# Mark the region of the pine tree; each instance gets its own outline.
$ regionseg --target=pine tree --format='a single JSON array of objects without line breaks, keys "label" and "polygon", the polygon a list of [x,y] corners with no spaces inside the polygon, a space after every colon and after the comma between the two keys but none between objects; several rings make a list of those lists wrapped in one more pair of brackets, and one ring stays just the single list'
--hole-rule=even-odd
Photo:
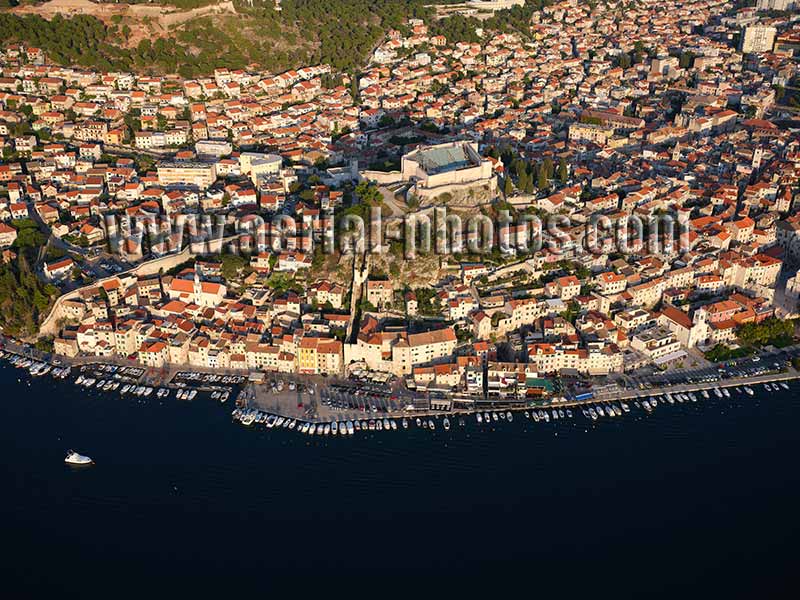
[{"label": "pine tree", "polygon": [[541,170],[544,172],[545,176],[548,180],[552,179],[554,172],[554,165],[552,160],[549,156],[543,160]]},{"label": "pine tree", "polygon": [[528,184],[530,177],[527,172],[527,170],[523,168],[519,174],[518,181],[518,188],[521,190],[527,190]]},{"label": "pine tree", "polygon": [[561,183],[564,184],[568,181],[568,170],[566,160],[564,157],[561,157],[559,161],[558,172],[558,178]]},{"label": "pine tree", "polygon": [[537,186],[540,191],[548,189],[549,185],[549,181],[547,177],[544,169],[540,169],[539,172],[537,182]]},{"label": "pine tree", "polygon": [[506,197],[510,196],[513,192],[513,186],[510,175],[507,174],[504,179],[504,194]]}]

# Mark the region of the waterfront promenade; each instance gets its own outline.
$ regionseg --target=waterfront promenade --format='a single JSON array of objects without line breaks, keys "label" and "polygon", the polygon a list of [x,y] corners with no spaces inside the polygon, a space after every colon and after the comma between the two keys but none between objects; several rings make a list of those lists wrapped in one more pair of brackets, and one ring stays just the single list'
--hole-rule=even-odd
[{"label": "waterfront promenade", "polygon": [[381,418],[402,418],[460,416],[472,415],[478,412],[492,412],[497,410],[517,412],[534,409],[588,407],[593,405],[648,398],[668,394],[710,391],[716,388],[731,388],[749,386],[758,386],[754,393],[764,393],[761,384],[800,380],[800,372],[791,367],[786,369],[749,377],[733,377],[710,381],[656,385],[643,389],[626,389],[612,383],[589,398],[579,400],[572,397],[552,397],[545,401],[525,402],[485,402],[479,397],[475,397],[471,406],[463,399],[456,408],[447,411],[426,409],[409,410],[399,406],[393,410],[378,411],[346,409],[338,410],[320,403],[321,394],[318,387],[313,387],[308,393],[295,390],[291,392],[277,394],[263,387],[248,396],[242,406],[256,409],[279,416],[315,423],[347,420]]},{"label": "waterfront promenade", "polygon": [[[644,376],[626,375],[618,381],[610,382],[585,378],[584,383],[596,383],[590,397],[579,399],[570,394],[531,401],[504,399],[488,401],[481,396],[452,395],[452,399],[458,398],[450,410],[412,408],[414,398],[420,395],[404,388],[397,382],[393,387],[384,387],[382,397],[364,395],[364,384],[340,378],[328,378],[290,374],[266,373],[264,383],[248,383],[242,389],[236,404],[246,408],[253,408],[270,414],[313,423],[371,418],[436,417],[469,415],[477,412],[518,411],[555,407],[578,407],[664,395],[668,393],[685,393],[724,388],[751,386],[800,379],[800,372],[788,364],[787,358],[800,354],[800,345],[782,350],[783,361],[769,363],[776,355],[766,352],[755,359],[742,359],[728,363],[728,368],[740,374],[755,369],[764,372],[733,377],[723,369],[708,368],[702,371],[677,370]],[[143,369],[138,383],[175,389],[187,388],[208,392],[230,387],[203,383],[202,379],[177,379],[178,373],[191,373],[239,376],[242,381],[248,375],[247,371],[197,368],[185,365],[173,365],[164,369],[147,369],[135,362],[121,359],[100,359],[96,357],[69,358],[51,355],[7,339],[3,345],[6,351],[52,363],[76,367],[109,364]],[[349,400],[357,399],[356,406],[342,408],[325,401],[337,396]],[[706,375],[704,379],[689,381],[685,379],[697,373]],[[631,379],[639,384],[632,387],[622,379]],[[281,384],[280,391],[274,387],[278,380]]]},{"label": "waterfront promenade", "polygon": [[758,376],[725,378],[718,381],[710,382],[679,383],[674,385],[653,387],[646,389],[630,390],[619,388],[616,392],[604,391],[597,394],[593,400],[602,401],[626,400],[658,395],[663,395],[667,393],[684,393],[711,390],[716,387],[723,388],[740,387],[748,385],[752,386],[765,383],[770,383],[800,379],[800,372],[791,367],[783,371]]}]

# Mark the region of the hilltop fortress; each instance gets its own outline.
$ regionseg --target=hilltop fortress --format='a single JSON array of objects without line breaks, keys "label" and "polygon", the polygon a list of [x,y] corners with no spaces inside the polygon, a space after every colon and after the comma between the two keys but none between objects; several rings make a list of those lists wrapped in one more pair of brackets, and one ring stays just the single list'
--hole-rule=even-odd
[{"label": "hilltop fortress", "polygon": [[456,141],[432,146],[426,146],[415,149],[402,157],[401,168],[401,179],[411,183],[408,192],[409,196],[416,196],[423,207],[439,204],[447,204],[452,206],[473,207],[493,199],[497,189],[497,179],[494,173],[494,163],[492,159],[483,157],[478,153],[477,142]]}]

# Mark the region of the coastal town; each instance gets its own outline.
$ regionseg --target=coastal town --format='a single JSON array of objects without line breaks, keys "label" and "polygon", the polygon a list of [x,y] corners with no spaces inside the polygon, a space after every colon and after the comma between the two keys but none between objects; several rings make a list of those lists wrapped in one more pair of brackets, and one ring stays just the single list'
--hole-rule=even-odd
[{"label": "coastal town", "polygon": [[[204,78],[97,71],[57,64],[33,45],[11,44],[0,51],[0,141],[0,245],[2,249],[3,335],[71,365],[116,365],[153,378],[189,371],[250,382],[242,399],[275,403],[287,384],[285,402],[273,410],[276,420],[334,414],[336,408],[371,411],[379,400],[386,413],[464,411],[483,403],[520,408],[613,397],[608,388],[638,378],[668,382],[670,376],[718,372],[724,364],[753,365],[763,354],[794,346],[799,294],[800,92],[796,52],[800,51],[800,18],[791,0],[759,0],[754,7],[720,0],[548,3],[525,24],[526,35],[477,29],[464,41],[430,33],[430,23],[412,18],[403,31],[389,30],[358,75],[314,64],[279,73],[218,68]],[[425,251],[414,227],[447,212],[465,246],[449,252]],[[353,218],[379,220],[378,243],[341,243]],[[439,19],[506,10],[522,1],[451,4]],[[795,354],[787,353],[750,377],[790,372]],[[652,224],[669,222],[682,234],[665,240]],[[356,388],[375,391],[372,403],[353,403]],[[556,231],[528,226],[558,217],[564,225]],[[475,220],[492,225],[486,240],[471,226]]]}]

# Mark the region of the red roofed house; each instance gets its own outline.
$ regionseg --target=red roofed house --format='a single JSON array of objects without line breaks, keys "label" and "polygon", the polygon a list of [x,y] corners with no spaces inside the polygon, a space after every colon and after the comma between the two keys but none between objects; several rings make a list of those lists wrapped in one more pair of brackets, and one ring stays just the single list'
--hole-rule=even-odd
[{"label": "red roofed house", "polygon": [[67,257],[51,263],[46,263],[44,267],[44,274],[50,279],[59,279],[69,274],[74,266],[74,262],[71,258]]}]

